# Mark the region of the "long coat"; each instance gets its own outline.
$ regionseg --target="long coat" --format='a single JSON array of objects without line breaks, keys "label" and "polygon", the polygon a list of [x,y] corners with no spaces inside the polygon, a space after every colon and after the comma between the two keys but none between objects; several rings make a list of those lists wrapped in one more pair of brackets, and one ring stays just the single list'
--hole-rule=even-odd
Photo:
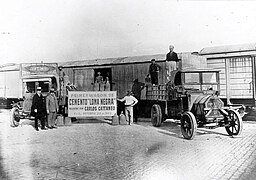
[{"label": "long coat", "polygon": [[[40,96],[36,93],[33,97],[31,109],[31,115],[37,117],[35,118],[40,118],[44,116],[45,114],[46,116],[46,111],[45,102],[44,98],[42,94]],[[37,109],[37,112],[35,112],[35,109]]]},{"label": "long coat", "polygon": [[57,112],[58,110],[58,104],[56,96],[54,95],[49,94],[46,98],[46,110],[49,110],[49,112]]}]

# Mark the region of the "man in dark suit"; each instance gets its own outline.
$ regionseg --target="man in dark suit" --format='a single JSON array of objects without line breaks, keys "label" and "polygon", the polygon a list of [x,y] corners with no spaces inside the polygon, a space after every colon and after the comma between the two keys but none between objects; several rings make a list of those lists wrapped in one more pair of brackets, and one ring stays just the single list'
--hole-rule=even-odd
[{"label": "man in dark suit", "polygon": [[37,87],[37,91],[35,95],[33,96],[31,112],[35,117],[35,127],[36,131],[39,131],[38,126],[38,120],[40,120],[41,124],[41,128],[42,130],[46,130],[45,125],[45,119],[46,111],[44,99],[42,94],[41,93],[42,90],[41,87]]},{"label": "man in dark suit", "polygon": [[139,102],[135,105],[134,106],[134,122],[137,122],[138,120],[139,109],[141,96],[141,92],[144,87],[145,87],[145,83],[139,82],[137,78],[136,80],[135,78],[134,83],[132,87],[132,92],[134,95],[134,96],[138,101]]}]

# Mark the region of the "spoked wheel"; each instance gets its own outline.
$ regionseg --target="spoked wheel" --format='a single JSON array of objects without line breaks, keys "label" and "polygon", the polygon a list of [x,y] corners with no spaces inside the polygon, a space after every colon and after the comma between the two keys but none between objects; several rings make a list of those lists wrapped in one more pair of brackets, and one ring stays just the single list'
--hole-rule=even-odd
[{"label": "spoked wheel", "polygon": [[13,127],[17,127],[19,125],[20,119],[19,112],[18,108],[15,108],[15,107],[11,109],[10,120],[10,126]]},{"label": "spoked wheel", "polygon": [[162,118],[162,114],[160,105],[156,104],[154,104],[151,109],[151,121],[153,125],[153,126],[157,127],[161,126]]},{"label": "spoked wheel", "polygon": [[182,115],[181,120],[181,131],[184,138],[189,140],[193,139],[196,133],[197,129],[197,124],[195,116],[194,117],[193,113],[189,112],[186,112]]},{"label": "spoked wheel", "polygon": [[232,109],[228,111],[228,123],[225,127],[227,132],[230,136],[236,135],[240,135],[242,131],[243,127],[243,124],[242,119],[239,113],[236,111]]}]

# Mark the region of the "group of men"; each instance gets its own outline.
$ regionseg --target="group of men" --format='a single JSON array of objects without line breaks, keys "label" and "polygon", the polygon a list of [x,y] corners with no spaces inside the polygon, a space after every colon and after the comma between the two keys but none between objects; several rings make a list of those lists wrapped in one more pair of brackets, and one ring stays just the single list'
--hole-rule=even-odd
[{"label": "group of men", "polygon": [[[169,77],[172,70],[178,69],[179,65],[179,60],[177,55],[178,54],[174,52],[174,46],[172,45],[170,45],[169,48],[170,51],[167,53],[166,58],[166,64],[167,74]],[[149,68],[149,73],[151,80],[152,85],[158,85],[158,75],[161,68],[157,63],[156,65],[155,59],[152,59]]]},{"label": "group of men", "polygon": [[[122,98],[123,99],[118,99],[119,101],[124,102],[125,108],[125,114],[127,121],[131,124],[138,121],[139,107],[139,103],[142,89],[145,87],[145,83],[142,83],[137,80],[139,79],[135,79],[132,88],[132,90],[127,92],[127,95]],[[174,46],[170,44],[169,49],[170,50],[166,55],[166,61],[167,77],[170,76],[171,72],[172,71],[179,68],[179,60],[176,52],[174,52]],[[156,63],[155,59],[152,59],[149,68],[149,75],[145,78],[148,79],[150,78],[152,86],[157,85],[158,85],[158,74],[161,69],[161,67],[157,64]],[[134,119],[133,117],[134,114]]]},{"label": "group of men", "polygon": [[110,80],[108,76],[104,79],[106,80],[103,80],[103,75],[102,77],[101,72],[98,72],[97,75],[96,79],[95,77],[95,82],[91,84],[93,84],[93,90],[96,91],[110,91]]},{"label": "group of men", "polygon": [[[41,87],[37,87],[37,91],[35,95],[33,97],[31,109],[31,115],[35,117],[35,127],[36,131],[39,131],[39,121],[40,119],[41,126],[41,130],[45,130],[55,128],[57,128],[56,123],[56,118],[58,110],[58,104],[57,99],[55,95],[55,91],[52,87],[50,90],[49,94],[47,95],[45,101],[42,93],[42,89]],[[45,122],[46,117],[47,115],[47,122]]]},{"label": "group of men", "polygon": [[[41,125],[41,129],[44,130],[55,128],[57,128],[56,123],[56,118],[58,110],[58,104],[57,99],[55,95],[55,89],[51,88],[49,93],[46,98],[45,103],[42,93],[41,94],[42,88],[37,86],[37,93],[33,97],[31,111],[31,115],[35,117],[35,127],[36,131],[39,131],[38,125],[40,119]],[[126,96],[122,99],[118,99],[119,101],[124,102],[126,119],[132,124],[133,122],[133,110],[134,112],[134,122],[137,122],[138,118],[139,110],[139,106],[138,102],[140,101],[141,93],[142,89],[144,88],[145,84],[138,81],[138,79],[135,79],[131,91],[128,91]],[[166,62],[167,74],[170,75],[170,72],[174,70],[175,64],[177,69],[179,60],[177,54],[173,51],[175,46],[171,45],[169,47],[170,52],[166,56]],[[149,68],[149,73],[151,80],[152,85],[158,85],[158,74],[161,68],[157,63],[156,65],[155,59],[151,59],[151,64]],[[46,126],[45,119],[47,115],[47,124]]]}]

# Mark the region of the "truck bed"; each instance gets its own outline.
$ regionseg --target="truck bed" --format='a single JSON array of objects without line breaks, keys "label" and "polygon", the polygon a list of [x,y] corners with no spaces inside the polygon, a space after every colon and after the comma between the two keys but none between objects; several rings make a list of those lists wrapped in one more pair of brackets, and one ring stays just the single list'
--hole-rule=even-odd
[{"label": "truck bed", "polygon": [[167,100],[167,96],[166,85],[156,85],[154,86],[147,86],[146,89],[146,100],[154,100],[165,101]]}]

